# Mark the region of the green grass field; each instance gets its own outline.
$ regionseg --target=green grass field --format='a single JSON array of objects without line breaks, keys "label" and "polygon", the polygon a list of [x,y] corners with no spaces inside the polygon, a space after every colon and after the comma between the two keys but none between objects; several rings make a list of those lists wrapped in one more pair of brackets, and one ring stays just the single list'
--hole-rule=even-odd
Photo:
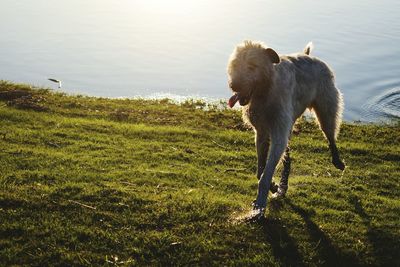
[{"label": "green grass field", "polygon": [[0,265],[67,266],[111,265],[166,266],[175,265],[250,266],[354,266],[359,265],[400,266],[400,125],[397,121],[392,125],[360,125],[344,123],[337,145],[348,168],[343,172],[336,170],[331,164],[327,142],[314,122],[302,120],[292,138],[292,170],[287,197],[269,201],[265,222],[249,224],[239,220],[248,211],[257,191],[256,162],[253,132],[242,127],[240,112],[190,100],[179,106],[167,100],[130,100],[72,96],[26,85],[18,85],[2,81],[0,87]]}]

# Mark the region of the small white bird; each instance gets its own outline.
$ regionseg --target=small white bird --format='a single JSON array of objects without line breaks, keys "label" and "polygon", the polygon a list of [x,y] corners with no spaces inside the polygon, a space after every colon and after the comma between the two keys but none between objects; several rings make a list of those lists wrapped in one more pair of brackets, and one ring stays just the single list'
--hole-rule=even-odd
[{"label": "small white bird", "polygon": [[53,82],[58,83],[58,88],[61,88],[62,84],[60,80],[54,79],[52,78],[47,79]]}]

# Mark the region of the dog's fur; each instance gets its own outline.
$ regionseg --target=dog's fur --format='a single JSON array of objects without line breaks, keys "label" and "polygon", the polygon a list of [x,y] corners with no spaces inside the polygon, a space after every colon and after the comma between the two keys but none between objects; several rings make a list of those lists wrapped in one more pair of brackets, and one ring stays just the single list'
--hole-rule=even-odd
[{"label": "dog's fur", "polygon": [[[310,42],[302,52],[290,55],[278,55],[274,50],[259,42],[246,41],[236,47],[229,59],[228,67],[229,85],[234,94],[229,101],[229,105],[233,106],[238,100],[243,107],[243,115],[244,121],[250,124],[256,133],[256,144],[258,161],[257,174],[259,181],[258,193],[255,202],[255,209],[263,213],[266,206],[268,190],[278,190],[278,194],[283,195],[287,190],[290,162],[288,143],[294,123],[303,113],[308,108],[315,111],[321,129],[328,140],[332,157],[332,163],[339,169],[343,170],[345,166],[341,160],[335,142],[340,128],[343,106],[343,100],[342,95],[335,85],[334,75],[327,64],[315,57],[309,55],[312,49]],[[277,165],[284,154],[284,165],[281,181],[279,188],[271,187],[271,181]]]}]

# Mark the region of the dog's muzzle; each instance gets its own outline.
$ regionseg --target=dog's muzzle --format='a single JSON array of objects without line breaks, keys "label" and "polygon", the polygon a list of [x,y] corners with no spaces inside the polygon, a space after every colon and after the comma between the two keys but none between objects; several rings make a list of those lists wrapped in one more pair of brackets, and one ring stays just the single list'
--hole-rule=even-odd
[{"label": "dog's muzzle", "polygon": [[239,93],[235,93],[228,101],[228,105],[230,108],[234,108],[233,107],[240,98],[239,95]]},{"label": "dog's muzzle", "polygon": [[239,102],[240,105],[243,106],[247,105],[250,101],[250,95],[246,95],[248,96],[240,97]]},{"label": "dog's muzzle", "polygon": [[239,100],[239,104],[242,106],[247,105],[249,103],[250,99],[250,95],[242,96],[238,93],[235,93],[228,101],[228,105],[231,109]]}]

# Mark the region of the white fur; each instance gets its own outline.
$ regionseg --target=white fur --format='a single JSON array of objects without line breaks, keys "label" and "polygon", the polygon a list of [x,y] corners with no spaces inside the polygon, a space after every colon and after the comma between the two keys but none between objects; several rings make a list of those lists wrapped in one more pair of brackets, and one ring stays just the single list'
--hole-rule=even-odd
[{"label": "white fur", "polygon": [[[240,95],[240,102],[243,106],[243,119],[255,129],[258,161],[258,178],[260,178],[256,206],[261,209],[265,209],[267,196],[275,169],[287,146],[292,128],[295,122],[304,112],[308,108],[313,109],[317,116],[321,129],[329,141],[334,165],[338,168],[344,169],[344,165],[339,158],[335,142],[340,126],[343,108],[343,100],[342,95],[335,85],[334,75],[327,64],[315,57],[308,56],[313,48],[312,43],[307,44],[302,53],[287,55],[277,55],[275,51],[260,42],[247,41],[237,46],[230,57],[228,65],[229,84],[234,93]],[[276,62],[277,56],[280,63]]]}]

